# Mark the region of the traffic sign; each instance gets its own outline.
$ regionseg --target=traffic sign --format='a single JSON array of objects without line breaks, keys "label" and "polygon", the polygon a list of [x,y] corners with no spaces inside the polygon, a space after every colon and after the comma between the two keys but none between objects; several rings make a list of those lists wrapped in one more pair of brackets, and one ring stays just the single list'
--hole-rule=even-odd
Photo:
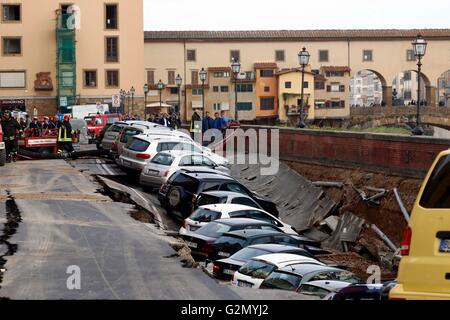
[{"label": "traffic sign", "polygon": [[121,104],[121,99],[120,95],[116,94],[112,96],[112,107],[115,108],[120,108]]}]

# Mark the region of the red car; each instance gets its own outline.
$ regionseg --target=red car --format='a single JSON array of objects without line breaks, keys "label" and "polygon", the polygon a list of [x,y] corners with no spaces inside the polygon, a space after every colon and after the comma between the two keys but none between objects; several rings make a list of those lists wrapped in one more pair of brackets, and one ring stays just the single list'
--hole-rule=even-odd
[{"label": "red car", "polygon": [[111,125],[122,120],[122,114],[94,114],[86,117],[83,119],[86,121],[88,128],[88,133],[90,142],[96,141],[101,132],[104,127]]}]

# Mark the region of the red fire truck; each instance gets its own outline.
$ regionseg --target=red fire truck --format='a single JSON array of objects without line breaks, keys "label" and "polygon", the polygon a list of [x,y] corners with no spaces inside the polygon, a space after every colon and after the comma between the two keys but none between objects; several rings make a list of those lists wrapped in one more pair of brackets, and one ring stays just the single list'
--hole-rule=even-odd
[{"label": "red fire truck", "polygon": [[113,124],[122,120],[122,114],[91,114],[84,118],[88,126],[89,142],[92,143],[97,140],[97,138],[104,127]]}]

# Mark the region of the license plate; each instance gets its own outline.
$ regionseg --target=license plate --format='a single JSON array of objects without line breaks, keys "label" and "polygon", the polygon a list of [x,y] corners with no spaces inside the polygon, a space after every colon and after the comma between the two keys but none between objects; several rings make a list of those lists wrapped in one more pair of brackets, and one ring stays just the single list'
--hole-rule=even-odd
[{"label": "license plate", "polygon": [[223,269],[223,273],[227,275],[234,275],[235,272],[232,270],[227,269]]},{"label": "license plate", "polygon": [[131,168],[131,162],[126,160],[122,160],[123,165],[130,166]]},{"label": "license plate", "polygon": [[253,286],[253,284],[241,281],[238,280],[238,284],[237,282],[238,287],[243,287],[252,288]]},{"label": "license plate", "polygon": [[0,149],[5,149],[5,143],[4,142],[0,142]]},{"label": "license plate", "polygon": [[197,248],[198,246],[198,244],[194,242],[186,241],[186,243],[189,247],[193,248]]},{"label": "license plate", "polygon": [[218,252],[218,255],[222,257],[230,257],[230,254],[226,252]]},{"label": "license plate", "polygon": [[439,251],[442,253],[450,253],[450,240],[446,239],[447,240],[441,240]]},{"label": "license plate", "polygon": [[153,170],[148,170],[147,173],[149,176],[157,176],[159,173],[159,171]]}]

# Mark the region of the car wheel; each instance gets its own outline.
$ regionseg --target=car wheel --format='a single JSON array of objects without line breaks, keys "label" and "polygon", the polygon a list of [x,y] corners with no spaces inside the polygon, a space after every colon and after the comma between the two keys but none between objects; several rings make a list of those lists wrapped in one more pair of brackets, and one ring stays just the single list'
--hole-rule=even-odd
[{"label": "car wheel", "polygon": [[168,197],[168,203],[170,208],[173,209],[174,209],[180,205],[182,198],[182,191],[179,189],[181,188],[172,188],[169,193],[167,199]]}]

